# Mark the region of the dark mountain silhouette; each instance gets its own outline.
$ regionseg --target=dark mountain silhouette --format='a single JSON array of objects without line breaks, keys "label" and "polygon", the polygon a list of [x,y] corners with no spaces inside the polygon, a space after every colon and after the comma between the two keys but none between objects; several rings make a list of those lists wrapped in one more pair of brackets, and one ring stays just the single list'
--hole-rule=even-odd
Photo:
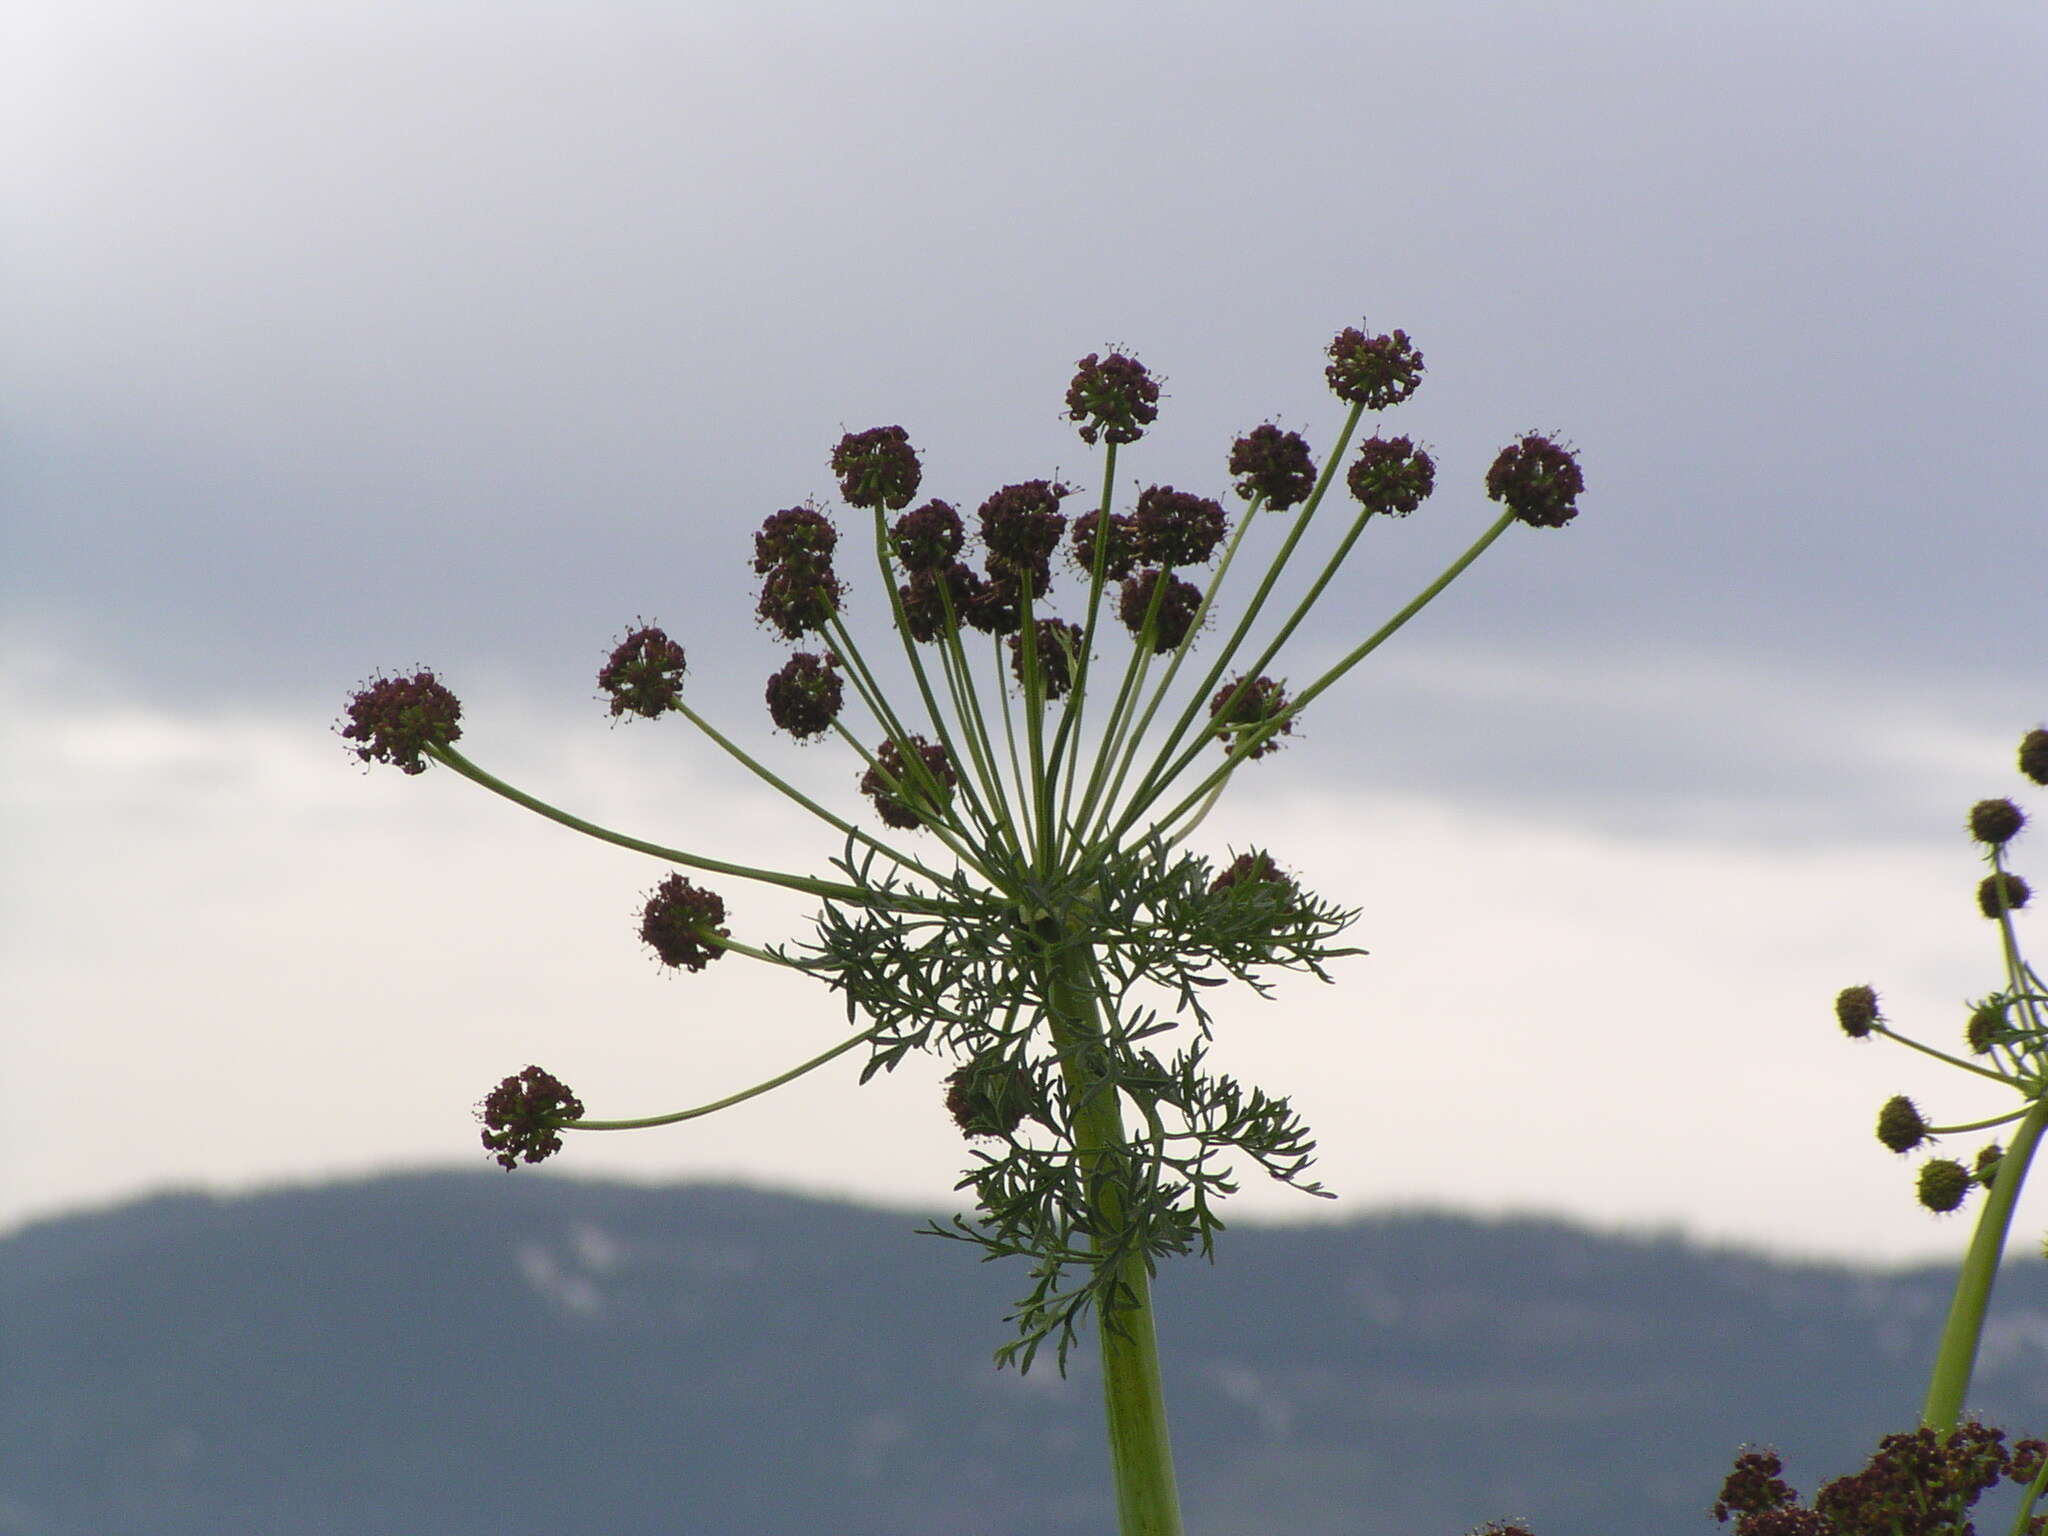
[{"label": "dark mountain silhouette", "polygon": [[[1022,1379],[989,1363],[1020,1274],[913,1230],[920,1218],[733,1187],[650,1188],[477,1172],[392,1177],[228,1199],[181,1195],[41,1223],[0,1241],[0,1536],[808,1536],[1100,1536],[1110,1530],[1097,1381],[1083,1364],[1063,1383],[1046,1364]],[[1704,1512],[1740,1443],[1779,1443],[1801,1489],[1860,1464],[1881,1432],[1911,1426],[1953,1273],[1943,1266],[1888,1273],[1778,1262],[1673,1239],[1602,1236],[1558,1222],[1408,1214],[1312,1228],[1232,1228],[1213,1268],[1191,1259],[1162,1272],[1161,1331],[1191,1536],[1456,1536],[1491,1518],[1522,1516],[1543,1536],[1683,1536],[1717,1530]],[[1976,1398],[1984,1416],[2017,1432],[2048,1430],[2048,1266],[2027,1260],[2002,1277]]]}]

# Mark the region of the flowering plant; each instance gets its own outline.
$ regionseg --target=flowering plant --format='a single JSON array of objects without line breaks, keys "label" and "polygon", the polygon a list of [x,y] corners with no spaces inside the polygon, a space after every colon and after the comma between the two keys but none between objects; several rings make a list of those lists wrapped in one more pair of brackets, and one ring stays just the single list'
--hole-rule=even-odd
[{"label": "flowering plant", "polygon": [[[1313,1138],[1288,1101],[1210,1067],[1211,989],[1296,970],[1327,980],[1355,912],[1306,890],[1268,850],[1246,849],[1220,865],[1189,843],[1234,775],[1281,748],[1299,716],[1420,611],[1514,524],[1560,529],[1574,518],[1584,479],[1572,450],[1532,432],[1500,452],[1483,483],[1503,511],[1440,576],[1304,687],[1275,675],[1281,651],[1336,580],[1370,522],[1407,518],[1436,488],[1435,458],[1404,435],[1355,439],[1364,416],[1397,407],[1420,386],[1424,359],[1405,334],[1343,330],[1327,347],[1326,381],[1348,411],[1320,467],[1302,435],[1265,423],[1236,439],[1226,460],[1239,510],[1203,494],[1153,484],[1117,510],[1117,463],[1157,417],[1159,384],[1123,352],[1081,359],[1064,410],[1101,459],[1099,492],[1074,516],[1067,482],[1034,479],[996,489],[970,521],[945,500],[923,501],[920,457],[897,425],[846,435],[828,459],[843,502],[869,525],[875,594],[910,683],[892,695],[850,625],[840,523],[824,507],[802,504],[769,515],[752,542],[760,622],[795,649],[764,688],[770,721],[800,742],[839,741],[879,830],[817,803],[699,715],[685,698],[686,651],[658,627],[636,620],[597,678],[615,717],[679,716],[830,830],[839,847],[825,875],[756,868],[651,843],[587,822],[497,779],[458,750],[460,705],[433,672],[373,679],[353,697],[342,733],[359,757],[417,773],[436,763],[567,827],[692,872],[802,890],[820,901],[814,932],[803,941],[757,944],[735,937],[725,898],[671,872],[646,900],[640,934],[665,965],[694,973],[730,955],[807,973],[838,993],[854,1031],[804,1063],[710,1104],[633,1119],[593,1119],[566,1085],[535,1065],[503,1080],[482,1103],[484,1147],[507,1169],[559,1152],[565,1133],[667,1125],[717,1111],[864,1047],[863,1081],[924,1050],[951,1060],[946,1105],[971,1145],[973,1213],[929,1230],[1029,1266],[998,1361],[1026,1370],[1048,1342],[1062,1368],[1091,1314],[1099,1337],[1120,1528],[1127,1535],[1181,1530],[1149,1291],[1160,1259],[1213,1248],[1219,1205],[1246,1164],[1312,1194]],[[1261,523],[1280,535],[1246,598],[1225,597]],[[1345,516],[1324,509],[1340,469],[1354,505]],[[1291,604],[1276,595],[1288,572],[1310,577]]]}]

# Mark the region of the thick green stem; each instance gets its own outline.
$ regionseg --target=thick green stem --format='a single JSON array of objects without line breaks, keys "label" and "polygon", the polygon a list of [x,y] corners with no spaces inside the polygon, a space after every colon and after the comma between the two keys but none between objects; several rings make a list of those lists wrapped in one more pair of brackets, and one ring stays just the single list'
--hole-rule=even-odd
[{"label": "thick green stem", "polygon": [[[1123,1301],[1099,1321],[1107,1430],[1119,1517],[1119,1536],[1183,1536],[1150,1295],[1150,1276],[1142,1249],[1128,1250],[1117,1274]],[[1091,1175],[1106,1161],[1127,1156],[1120,1100],[1114,1087],[1104,1083],[1092,1059],[1100,1049],[1101,1028],[1096,984],[1085,945],[1056,939],[1049,996],[1052,1028],[1069,1093],[1074,1096],[1076,1144],[1087,1150]],[[1117,1199],[1104,1198],[1105,1225],[1120,1225]],[[1106,1235],[1098,1233],[1093,1240],[1099,1251]]]},{"label": "thick green stem", "polygon": [[1961,1268],[1923,1411],[1923,1424],[1944,1433],[1957,1427],[1974,1369],[1990,1296],[2026,1171],[2048,1121],[2048,1096],[2034,1102],[2001,1160]]}]

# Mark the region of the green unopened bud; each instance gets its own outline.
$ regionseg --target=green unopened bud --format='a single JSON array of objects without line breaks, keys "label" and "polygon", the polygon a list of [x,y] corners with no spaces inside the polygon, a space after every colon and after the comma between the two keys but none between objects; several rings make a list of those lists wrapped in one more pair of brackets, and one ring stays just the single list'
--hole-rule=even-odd
[{"label": "green unopened bud", "polygon": [[1876,1133],[1879,1140],[1896,1153],[1907,1153],[1928,1139],[1928,1125],[1912,1101],[1904,1096],[1895,1096],[1882,1107],[1877,1122]]},{"label": "green unopened bud", "polygon": [[1975,1157],[1974,1175],[1978,1183],[1988,1190],[1992,1188],[1997,1170],[2005,1151],[1999,1143],[1992,1143],[1981,1149]]},{"label": "green unopened bud", "polygon": [[2037,728],[2028,732],[2021,742],[2018,753],[2018,765],[2021,772],[2038,784],[2048,785],[2048,729]]},{"label": "green unopened bud", "polygon": [[1934,1159],[1921,1166],[1918,1184],[1918,1200],[1925,1208],[1938,1213],[1952,1212],[1960,1207],[1967,1195],[1972,1182],[1971,1174],[1961,1163],[1947,1159]]},{"label": "green unopened bud", "polygon": [[2026,906],[2031,894],[2030,886],[2020,877],[2004,871],[1997,871],[1983,879],[1978,889],[1978,902],[1980,909],[1987,918],[1997,919],[2004,911],[2016,911]]},{"label": "green unopened bud", "polygon": [[2024,826],[2026,819],[2024,812],[2011,800],[2000,798],[1980,801],[1972,807],[1968,820],[1969,830],[1976,841],[1993,846],[2002,845],[2011,840]]},{"label": "green unopened bud", "polygon": [[1984,1055],[2001,1039],[2004,1029],[2004,1008],[2001,1003],[1988,1001],[1974,1010],[1966,1026],[1965,1038],[1973,1054]]},{"label": "green unopened bud", "polygon": [[1838,995],[1835,1006],[1838,1021],[1845,1032],[1852,1038],[1863,1038],[1869,1035],[1881,1016],[1876,992],[1866,984],[1843,989]]}]

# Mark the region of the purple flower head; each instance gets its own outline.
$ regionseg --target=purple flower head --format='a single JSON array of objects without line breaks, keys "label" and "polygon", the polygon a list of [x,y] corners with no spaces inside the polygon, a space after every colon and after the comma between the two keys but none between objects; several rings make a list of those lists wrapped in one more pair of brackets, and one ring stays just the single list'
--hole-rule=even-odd
[{"label": "purple flower head", "polygon": [[1081,423],[1080,434],[1085,443],[1126,444],[1137,440],[1156,418],[1159,387],[1141,363],[1119,352],[1103,358],[1093,352],[1080,361],[1066,397],[1068,419]]},{"label": "purple flower head", "polygon": [[1121,586],[1118,611],[1120,620],[1141,643],[1148,634],[1155,654],[1175,650],[1187,636],[1201,603],[1200,589],[1159,569],[1147,568],[1128,578]]},{"label": "purple flower head", "polygon": [[521,1160],[534,1165],[563,1149],[558,1126],[584,1118],[585,1107],[564,1084],[537,1066],[530,1065],[517,1074],[502,1080],[478,1106],[478,1115],[484,1126],[482,1144],[506,1170],[514,1170]]},{"label": "purple flower head", "polygon": [[1584,491],[1584,478],[1572,451],[1547,437],[1530,434],[1501,451],[1485,479],[1488,498],[1504,503],[1519,521],[1534,527],[1558,528],[1566,525],[1577,515],[1576,497]]},{"label": "purple flower head", "polygon": [[883,742],[875,751],[876,765],[863,774],[860,791],[869,797],[884,824],[903,831],[918,828],[941,814],[957,781],[955,772],[942,747],[915,735],[909,739],[920,767],[911,767],[894,739]]},{"label": "purple flower head", "polygon": [[[1014,576],[1004,575],[979,582],[972,591],[962,615],[972,628],[992,636],[1014,635],[1020,632],[1023,620],[1023,591],[1021,583]],[[1044,574],[1042,570],[1031,574],[1037,577],[1032,590],[1042,590]]]},{"label": "purple flower head", "polygon": [[1228,472],[1237,478],[1234,490],[1247,501],[1262,495],[1267,510],[1283,511],[1306,500],[1313,490],[1316,474],[1308,445],[1298,433],[1281,431],[1278,427],[1267,423],[1254,429],[1234,442],[1228,463]]},{"label": "purple flower head", "polygon": [[697,972],[726,952],[717,940],[729,937],[729,930],[720,926],[726,917],[725,903],[714,893],[696,886],[679,875],[671,874],[652,893],[643,908],[640,935],[665,966]]},{"label": "purple flower head", "polygon": [[1340,399],[1378,412],[1409,398],[1417,390],[1423,370],[1423,358],[1400,329],[1388,335],[1369,335],[1355,328],[1347,328],[1331,341],[1326,353],[1332,360],[1325,373],[1330,386]]},{"label": "purple flower head", "polygon": [[375,677],[352,695],[347,711],[347,724],[339,730],[344,739],[362,743],[350,749],[362,762],[381,761],[392,763],[411,776],[423,772],[426,766],[425,755],[430,748],[450,746],[460,735],[460,703],[428,670],[421,669],[410,677]]},{"label": "purple flower head", "polygon": [[769,679],[766,690],[766,701],[773,724],[801,740],[815,739],[827,731],[838,716],[843,704],[843,690],[835,658],[800,651]]},{"label": "purple flower head", "polygon": [[922,479],[918,457],[901,426],[889,426],[844,436],[831,454],[830,467],[840,483],[842,495],[848,504],[857,508],[897,510],[909,504]]},{"label": "purple flower head", "polygon": [[[1282,685],[1263,675],[1249,680],[1241,677],[1224,686],[1210,701],[1210,715],[1220,728],[1218,743],[1226,753],[1233,751],[1244,737],[1258,735],[1264,736],[1245,756],[1254,760],[1281,749],[1280,737],[1292,733],[1293,721],[1287,714],[1291,702]],[[1277,729],[1271,729],[1275,720],[1279,722]]]},{"label": "purple flower head", "polygon": [[613,651],[598,675],[599,688],[610,697],[610,713],[614,716],[629,713],[651,719],[680,706],[682,680],[686,669],[684,649],[656,626],[635,627]]},{"label": "purple flower head", "polygon": [[929,643],[954,630],[969,615],[984,588],[981,577],[965,564],[956,560],[942,567],[914,570],[909,581],[898,588],[906,628],[914,642]]},{"label": "purple flower head", "polygon": [[820,631],[839,610],[845,587],[834,575],[828,562],[791,561],[771,567],[764,579],[756,611],[763,622],[775,629],[784,639],[794,641],[809,633]]},{"label": "purple flower head", "polygon": [[1137,535],[1131,518],[1121,513],[1108,513],[1106,533],[1102,532],[1104,518],[1100,510],[1092,510],[1074,519],[1068,546],[1071,558],[1084,574],[1092,573],[1099,539],[1103,545],[1103,572],[1105,581],[1122,581],[1137,565]]},{"label": "purple flower head", "polygon": [[[1082,631],[1079,625],[1042,617],[1036,621],[1034,632],[1034,654],[1041,685],[1048,700],[1062,698],[1072,686],[1074,666],[1083,654]],[[1022,686],[1025,681],[1024,650],[1021,632],[1009,640],[1013,671]]]},{"label": "purple flower head", "polygon": [[1067,521],[1058,510],[1059,502],[1071,492],[1064,484],[1038,480],[1005,486],[989,497],[979,509],[979,526],[986,557],[985,565],[991,577],[1023,577],[1032,581],[1034,595],[1043,595],[1052,552],[1057,549]]},{"label": "purple flower head", "polygon": [[1167,568],[1204,564],[1211,558],[1226,529],[1226,518],[1221,503],[1162,486],[1152,486],[1140,494],[1132,520],[1141,560]]},{"label": "purple flower head", "polygon": [[946,1108],[964,1135],[973,1138],[1005,1138],[1013,1133],[1032,1108],[1029,1076],[1017,1069],[997,1063],[986,1065],[971,1064],[960,1067],[947,1077]]},{"label": "purple flower head", "polygon": [[1415,511],[1434,489],[1434,464],[1427,452],[1413,445],[1406,436],[1385,439],[1375,436],[1361,444],[1359,455],[1345,479],[1354,497],[1372,513],[1403,517]]},{"label": "purple flower head", "polygon": [[1232,863],[1213,880],[1209,889],[1212,895],[1218,895],[1237,887],[1270,890],[1291,901],[1299,890],[1296,882],[1280,868],[1269,853],[1263,850],[1252,850],[1235,858]]},{"label": "purple flower head", "polygon": [[755,573],[766,576],[777,566],[792,563],[828,565],[837,543],[837,532],[827,515],[815,508],[806,506],[784,509],[769,516],[755,536]]},{"label": "purple flower head", "polygon": [[1783,1463],[1776,1453],[1768,1451],[1751,1451],[1739,1455],[1711,1511],[1719,1522],[1725,1523],[1734,1515],[1754,1515],[1792,1504],[1798,1495],[1782,1478]]},{"label": "purple flower head", "polygon": [[957,511],[947,502],[934,500],[897,518],[892,529],[892,547],[896,558],[908,572],[940,570],[954,562],[963,547],[964,529]]}]

